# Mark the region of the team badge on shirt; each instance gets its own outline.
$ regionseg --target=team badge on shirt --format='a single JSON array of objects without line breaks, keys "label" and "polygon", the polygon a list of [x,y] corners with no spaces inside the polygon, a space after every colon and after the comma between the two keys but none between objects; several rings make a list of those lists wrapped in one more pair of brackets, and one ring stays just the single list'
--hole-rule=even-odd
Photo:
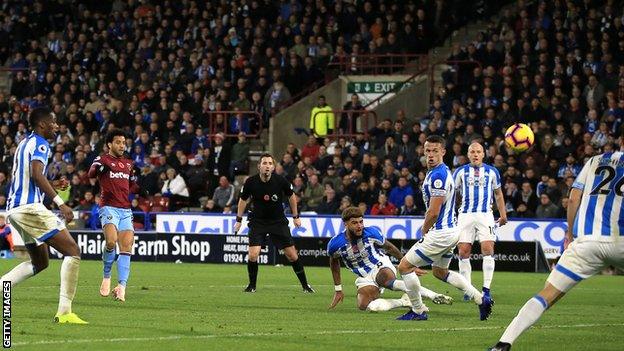
[{"label": "team badge on shirt", "polygon": [[279,201],[278,200],[278,196],[275,194],[274,193],[271,197],[271,200],[275,202]]}]

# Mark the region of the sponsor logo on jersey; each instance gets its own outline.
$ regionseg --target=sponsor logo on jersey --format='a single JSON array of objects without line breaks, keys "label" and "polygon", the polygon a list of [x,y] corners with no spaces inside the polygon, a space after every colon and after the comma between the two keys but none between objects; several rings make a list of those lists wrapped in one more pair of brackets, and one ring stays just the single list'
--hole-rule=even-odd
[{"label": "sponsor logo on jersey", "polygon": [[129,174],[127,174],[123,172],[111,172],[110,171],[109,176],[111,179],[128,179],[130,178]]}]

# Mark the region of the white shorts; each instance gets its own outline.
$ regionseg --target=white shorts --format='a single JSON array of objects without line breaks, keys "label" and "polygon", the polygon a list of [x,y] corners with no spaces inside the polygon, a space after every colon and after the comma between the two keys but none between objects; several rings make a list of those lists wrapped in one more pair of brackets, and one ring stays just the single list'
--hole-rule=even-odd
[{"label": "white shorts", "polygon": [[377,266],[370,271],[365,277],[359,277],[355,280],[355,284],[358,290],[359,289],[366,286],[374,286],[382,290],[383,288],[378,285],[376,281],[376,277],[380,270],[384,268],[388,268],[393,272],[396,277],[396,273],[397,275],[396,269],[388,257],[384,256],[380,261]]},{"label": "white shorts", "polygon": [[448,268],[453,255],[453,251],[459,240],[459,234],[456,228],[441,230],[430,230],[425,237],[411,247],[405,256],[409,263],[416,267],[428,266],[429,265],[442,268]]},{"label": "white shorts", "polygon": [[493,215],[491,212],[488,213],[479,212],[475,213],[460,213],[458,216],[458,224],[460,236],[459,243],[468,243],[472,244],[477,238],[479,242],[490,241],[496,241],[496,236],[494,232],[495,223]]},{"label": "white shorts", "polygon": [[614,242],[602,242],[586,240],[584,241],[573,241],[564,252],[557,264],[548,277],[547,281],[560,291],[567,292],[582,280],[590,277],[598,273],[607,266],[612,265],[624,269],[624,241]]},{"label": "white shorts", "polygon": [[21,236],[25,244],[35,244],[39,245],[55,235],[62,230],[66,229],[65,224],[61,219],[48,209],[41,203],[27,204],[9,210],[7,218],[9,223]]}]

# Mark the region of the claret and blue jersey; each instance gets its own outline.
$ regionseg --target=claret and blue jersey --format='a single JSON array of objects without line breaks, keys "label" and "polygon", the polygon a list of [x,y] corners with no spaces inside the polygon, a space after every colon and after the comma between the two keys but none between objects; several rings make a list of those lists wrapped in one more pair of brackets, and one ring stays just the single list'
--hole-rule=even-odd
[{"label": "claret and blue jersey", "polygon": [[457,224],[456,220],[455,205],[455,187],[453,177],[448,167],[443,162],[429,171],[426,176],[422,186],[423,197],[425,205],[429,210],[431,197],[438,196],[444,197],[444,201],[441,208],[438,218],[432,229],[438,230],[442,230],[454,228]]},{"label": "claret and blue jersey", "polygon": [[379,264],[383,258],[387,256],[380,250],[380,246],[384,245],[385,239],[376,227],[365,227],[361,236],[350,241],[346,234],[346,230],[333,237],[328,244],[328,253],[330,257],[340,257],[345,266],[358,276],[363,277]]}]

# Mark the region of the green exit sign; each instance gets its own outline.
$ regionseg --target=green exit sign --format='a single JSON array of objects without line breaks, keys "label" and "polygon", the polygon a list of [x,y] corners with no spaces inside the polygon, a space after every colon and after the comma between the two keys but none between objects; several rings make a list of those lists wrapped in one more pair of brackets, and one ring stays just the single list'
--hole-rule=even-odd
[{"label": "green exit sign", "polygon": [[398,91],[411,85],[411,83],[384,81],[386,82],[352,82],[348,83],[347,90],[350,94],[354,93],[375,94],[381,94],[393,91]]}]

